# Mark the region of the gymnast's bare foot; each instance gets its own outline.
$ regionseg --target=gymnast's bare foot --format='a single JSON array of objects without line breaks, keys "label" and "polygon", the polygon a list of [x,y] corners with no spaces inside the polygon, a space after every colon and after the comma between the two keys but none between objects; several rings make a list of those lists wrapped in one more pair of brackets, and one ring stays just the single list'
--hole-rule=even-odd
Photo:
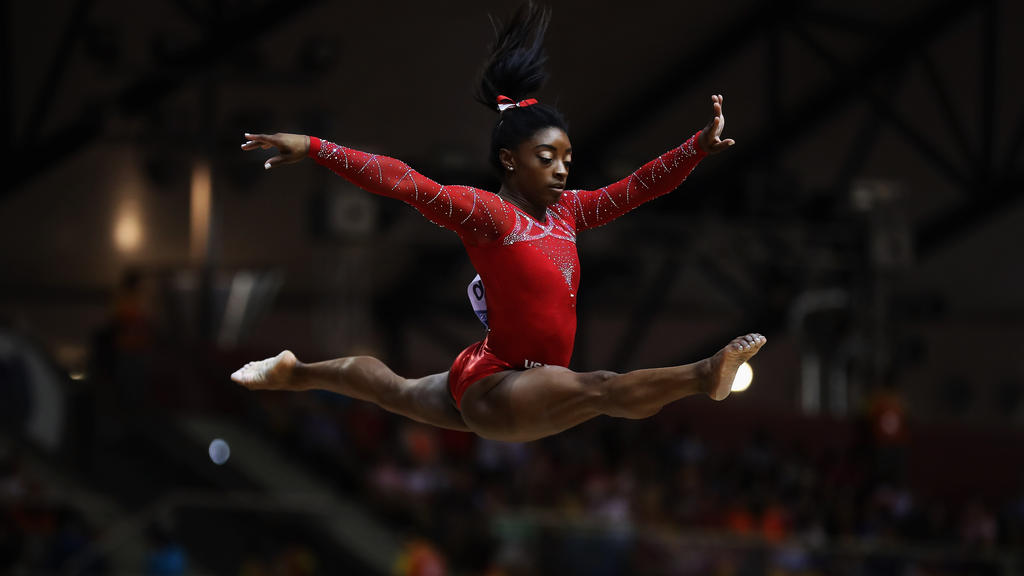
[{"label": "gymnast's bare foot", "polygon": [[710,373],[704,384],[703,391],[714,400],[723,400],[729,395],[737,371],[739,366],[755,355],[766,342],[766,338],[756,333],[752,333],[736,338],[709,359]]},{"label": "gymnast's bare foot", "polygon": [[230,379],[252,390],[260,389],[273,390],[287,390],[292,389],[292,371],[297,362],[296,356],[290,350],[285,350],[276,356],[262,361],[250,362],[232,374]]}]

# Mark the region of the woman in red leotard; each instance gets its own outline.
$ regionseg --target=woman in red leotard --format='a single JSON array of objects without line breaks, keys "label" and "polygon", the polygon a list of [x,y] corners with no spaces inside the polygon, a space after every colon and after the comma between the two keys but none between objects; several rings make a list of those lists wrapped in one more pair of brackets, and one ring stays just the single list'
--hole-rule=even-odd
[{"label": "woman in red leotard", "polygon": [[307,156],[365,190],[407,202],[433,222],[458,234],[486,289],[488,336],[465,349],[455,360],[449,371],[416,379],[402,378],[374,357],[346,357],[307,365],[286,350],[273,358],[248,364],[231,375],[233,380],[251,389],[299,390],[322,389],[375,403],[390,411],[440,427],[471,431],[487,438],[510,441],[533,440],[560,432],[599,415],[645,419],[668,403],[699,392],[719,401],[728,395],[737,368],[763,346],[766,338],[754,332],[734,339],[713,356],[691,364],[619,373],[604,371],[579,373],[566,368],[574,345],[579,265],[576,247],[576,233],[610,222],[641,204],[676,189],[705,155],[721,152],[735,143],[721,138],[724,122],[722,95],[712,96],[713,117],[705,128],[620,181],[596,190],[565,190],[573,154],[564,119],[556,109],[527,97],[545,81],[543,39],[549,19],[549,9],[527,2],[499,32],[482,77],[477,99],[499,111],[492,137],[490,159],[503,178],[498,194],[472,187],[440,185],[398,160],[355,150],[310,136],[291,134],[247,134],[242,150],[277,148],[278,154],[265,163],[267,169],[300,161]]}]

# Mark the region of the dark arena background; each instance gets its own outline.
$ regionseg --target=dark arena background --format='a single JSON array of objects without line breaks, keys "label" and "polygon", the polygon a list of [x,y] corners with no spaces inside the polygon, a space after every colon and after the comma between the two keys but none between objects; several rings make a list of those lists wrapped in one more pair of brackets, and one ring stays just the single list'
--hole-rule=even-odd
[{"label": "dark arena background", "polygon": [[492,32],[489,14],[507,19],[516,2],[379,2],[228,0],[4,2],[0,8],[0,121],[4,167],[0,204],[0,575],[535,575],[1024,575],[1024,273],[1019,245],[1024,224],[1024,4],[1008,0],[895,1],[555,2],[547,44],[551,79],[538,97],[566,112],[575,153],[570,188],[594,188],[615,181],[702,128],[710,116],[710,94],[724,93],[730,151],[705,159],[679,190],[578,239],[583,274],[573,369],[620,371],[698,361],[741,332],[760,331],[770,342],[752,361],[753,384],[718,404],[700,396],[680,400],[647,420],[600,418],[545,440],[513,445],[428,427],[328,393],[251,392],[228,380],[235,368],[288,348],[307,361],[359,354],[376,355],[406,377],[440,372],[483,332],[465,296],[474,272],[458,239],[400,202],[364,193],[312,162],[264,172],[265,152],[240,152],[244,132],[299,132],[402,159],[436,181],[498,189],[485,157],[495,115],[471,99]]}]

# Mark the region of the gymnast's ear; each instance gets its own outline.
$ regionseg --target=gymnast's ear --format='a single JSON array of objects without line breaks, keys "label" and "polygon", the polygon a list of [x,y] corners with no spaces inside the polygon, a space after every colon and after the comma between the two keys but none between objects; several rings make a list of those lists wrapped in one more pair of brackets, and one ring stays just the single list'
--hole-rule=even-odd
[{"label": "gymnast's ear", "polygon": [[498,153],[500,162],[501,162],[503,172],[509,173],[514,171],[516,164],[513,152],[505,148],[501,148]]}]

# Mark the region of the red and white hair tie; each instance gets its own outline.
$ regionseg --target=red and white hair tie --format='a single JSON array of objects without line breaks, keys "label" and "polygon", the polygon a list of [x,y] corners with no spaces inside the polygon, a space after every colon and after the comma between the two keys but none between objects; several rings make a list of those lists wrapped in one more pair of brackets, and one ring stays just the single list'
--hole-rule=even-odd
[{"label": "red and white hair tie", "polygon": [[518,107],[522,108],[532,105],[537,104],[538,100],[534,98],[526,99],[517,102],[506,96],[500,94],[497,98],[497,105],[499,112],[503,111],[509,108]]}]

